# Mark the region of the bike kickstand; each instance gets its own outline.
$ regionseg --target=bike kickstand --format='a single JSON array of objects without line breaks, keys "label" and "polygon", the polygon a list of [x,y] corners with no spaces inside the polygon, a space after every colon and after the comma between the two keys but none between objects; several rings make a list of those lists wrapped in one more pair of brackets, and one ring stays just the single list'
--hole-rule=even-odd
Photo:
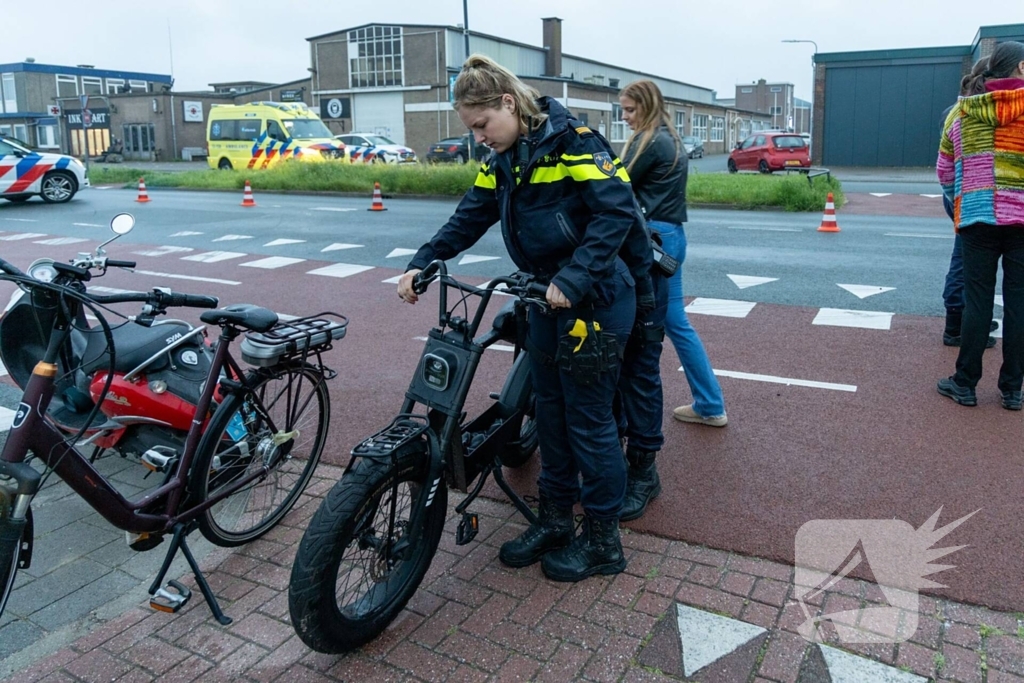
[{"label": "bike kickstand", "polygon": [[538,518],[518,493],[508,484],[503,475],[500,463],[493,469],[493,476],[497,484],[508,497],[515,506],[531,525],[537,524]]},{"label": "bike kickstand", "polygon": [[150,586],[148,592],[152,597],[151,606],[162,611],[177,612],[186,604],[191,595],[190,591],[175,581],[171,581],[167,584],[176,590],[175,594],[161,586],[177,551],[180,548],[215,619],[222,625],[232,624],[232,619],[223,613],[199,566],[187,544],[186,537],[195,524],[175,524],[172,540],[158,575]]}]

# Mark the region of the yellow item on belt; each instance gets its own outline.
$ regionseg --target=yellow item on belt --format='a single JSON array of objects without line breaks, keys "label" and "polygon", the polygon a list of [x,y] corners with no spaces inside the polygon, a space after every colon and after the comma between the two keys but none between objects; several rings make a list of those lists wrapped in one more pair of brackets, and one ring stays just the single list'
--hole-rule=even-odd
[{"label": "yellow item on belt", "polygon": [[[572,352],[576,353],[580,350],[588,335],[586,322],[580,319],[576,319],[574,323],[573,329],[569,332],[569,336],[579,338],[579,342]],[[594,330],[599,332],[601,329],[599,323],[595,321],[593,324]]]}]

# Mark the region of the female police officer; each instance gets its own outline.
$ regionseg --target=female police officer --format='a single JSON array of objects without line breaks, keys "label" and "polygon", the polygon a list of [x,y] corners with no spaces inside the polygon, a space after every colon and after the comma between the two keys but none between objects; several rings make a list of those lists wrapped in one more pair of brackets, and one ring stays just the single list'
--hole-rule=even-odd
[{"label": "female police officer", "polygon": [[[399,297],[412,304],[418,299],[412,288],[413,275],[434,259],[450,259],[474,244],[492,224],[499,221],[507,250],[517,267],[549,283],[546,297],[553,313],[530,310],[527,346],[537,403],[536,412],[541,451],[539,522],[502,546],[499,556],[504,564],[520,568],[541,560],[544,574],[557,581],[577,581],[594,574],[616,574],[627,566],[617,530],[625,489],[625,466],[612,411],[622,349],[633,326],[636,304],[635,281],[631,271],[647,274],[651,262],[646,230],[636,209],[626,173],[605,140],[574,120],[557,101],[544,97],[486,56],[473,55],[466,61],[454,85],[454,106],[462,122],[492,151],[450,220],[418,251],[398,285]],[[568,332],[583,333],[600,363],[577,363],[573,352],[581,343]],[[582,532],[574,539],[572,508],[578,498],[586,514]],[[641,286],[649,297],[650,278]],[[628,268],[619,253],[632,261]]]}]

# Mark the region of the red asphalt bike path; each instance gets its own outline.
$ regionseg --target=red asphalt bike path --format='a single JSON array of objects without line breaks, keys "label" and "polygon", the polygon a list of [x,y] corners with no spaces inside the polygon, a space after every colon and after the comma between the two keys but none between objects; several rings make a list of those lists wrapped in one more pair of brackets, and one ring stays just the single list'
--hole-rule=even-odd
[{"label": "red asphalt bike path", "polygon": [[[938,526],[979,511],[935,546],[968,546],[935,562],[956,567],[930,577],[949,588],[924,591],[934,595],[1009,611],[1024,611],[1024,582],[1018,570],[1024,534],[1019,502],[1024,483],[1023,415],[1001,409],[995,384],[1002,346],[987,352],[978,408],[963,408],[936,394],[934,382],[952,372],[957,350],[941,346],[940,319],[896,314],[889,331],[811,325],[818,309],[760,304],[744,319],[691,315],[716,369],[856,386],[852,392],[720,377],[731,422],[722,430],[671,421],[671,408],[691,400],[673,349],[667,343],[662,365],[665,393],[667,443],[657,460],[664,490],[642,519],[625,526],[661,536],[793,564],[796,533],[805,522],[822,519],[900,519],[917,528],[942,507]],[[344,466],[349,448],[388,423],[399,407],[422,348],[419,341],[437,321],[436,289],[412,307],[399,301],[393,285],[380,282],[400,271],[377,268],[342,279],[305,274],[326,264],[312,260],[271,271],[238,266],[256,256],[216,264],[131,256],[137,245],[111,251],[113,258],[138,258],[141,269],[239,281],[239,287],[113,271],[93,284],[126,289],[143,289],[160,284],[181,292],[218,295],[223,303],[256,303],[293,316],[332,310],[351,318],[348,334],[325,359],[340,375],[331,385],[331,434],[323,461]],[[483,409],[489,392],[499,390],[512,354],[492,350],[485,355],[467,410]],[[22,268],[39,255],[62,257],[95,245],[88,243],[56,248],[25,242],[5,242],[3,257]],[[535,494],[536,461],[508,477],[522,494]],[[197,323],[199,310],[175,309],[174,315]],[[0,303],[6,303],[13,285],[0,282]]]}]

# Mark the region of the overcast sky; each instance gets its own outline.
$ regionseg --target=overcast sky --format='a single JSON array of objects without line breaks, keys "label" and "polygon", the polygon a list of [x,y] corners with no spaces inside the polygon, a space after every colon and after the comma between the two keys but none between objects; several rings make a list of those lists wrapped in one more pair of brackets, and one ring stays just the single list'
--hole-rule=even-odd
[{"label": "overcast sky", "polygon": [[[814,39],[820,52],[830,52],[971,44],[979,26],[1024,23],[1024,4],[1019,0],[987,0],[977,4],[948,0],[787,0],[783,3],[748,0],[592,0],[588,2],[552,0],[468,0],[470,29],[540,47],[543,17],[557,16],[563,19],[563,52],[718,90],[719,97],[732,97],[737,84],[764,79],[795,83],[797,97],[810,98],[812,44],[781,44],[782,39]],[[100,68],[171,74],[171,48],[176,91],[205,90],[211,82],[251,80],[279,83],[306,77],[310,61],[306,38],[371,22],[454,25],[463,21],[462,0],[172,0],[104,0],[92,3],[79,0],[49,0],[41,4],[6,0],[0,14],[4,28],[0,44],[0,63],[19,62],[30,56],[38,62],[61,65],[90,64]]]}]

